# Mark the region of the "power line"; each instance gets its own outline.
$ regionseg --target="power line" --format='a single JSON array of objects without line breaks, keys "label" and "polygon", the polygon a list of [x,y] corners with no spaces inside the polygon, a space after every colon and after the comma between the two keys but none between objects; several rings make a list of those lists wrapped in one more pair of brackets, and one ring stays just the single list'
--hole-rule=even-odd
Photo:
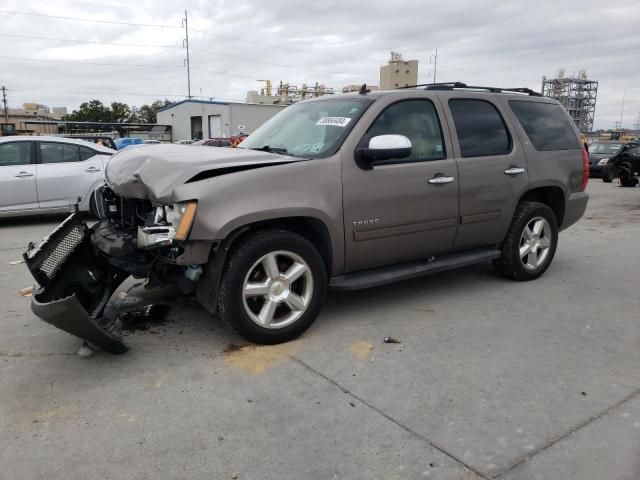
[{"label": "power line", "polygon": [[162,12],[171,12],[177,14],[180,12],[174,10],[149,7],[131,6],[119,4],[105,3],[96,3],[83,1],[73,0],[57,0],[66,3],[77,4],[84,5],[102,7],[106,7],[118,9],[135,10],[142,10]]},{"label": "power line", "polygon": [[165,28],[182,29],[182,27],[173,25],[159,24],[134,23],[130,22],[123,22],[107,20],[102,20],[82,18],[51,15],[46,14],[29,12],[23,12],[0,10],[0,14],[6,14],[26,16],[33,16],[66,20],[85,22],[109,24],[124,25],[129,26],[150,27]]},{"label": "power line", "polygon": [[28,39],[32,39],[63,42],[78,44],[87,44],[106,45],[117,46],[138,47],[161,48],[168,48],[181,49],[182,47],[174,45],[162,45],[142,44],[128,43],[106,42],[95,41],[77,40],[65,39],[30,35],[10,34],[0,33],[0,36],[5,37],[11,37]]},{"label": "power line", "polygon": [[154,68],[184,68],[184,65],[162,65],[140,64],[128,64],[108,63],[92,62],[68,60],[56,60],[44,59],[24,58],[8,57],[0,56],[0,60],[23,62],[36,62],[59,63],[74,64],[87,65],[106,66],[129,67]]}]

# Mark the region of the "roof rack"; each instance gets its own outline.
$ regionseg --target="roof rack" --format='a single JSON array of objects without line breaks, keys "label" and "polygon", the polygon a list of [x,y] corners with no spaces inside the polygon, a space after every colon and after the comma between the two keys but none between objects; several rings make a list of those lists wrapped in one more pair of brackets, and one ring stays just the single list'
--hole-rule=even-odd
[{"label": "roof rack", "polygon": [[426,90],[452,90],[456,89],[479,90],[488,91],[492,93],[502,93],[502,92],[526,94],[532,96],[542,96],[540,93],[524,87],[512,88],[490,87],[484,86],[474,86],[459,82],[446,82],[444,83],[440,83],[420,84],[411,86],[401,87],[403,89],[422,87]]}]

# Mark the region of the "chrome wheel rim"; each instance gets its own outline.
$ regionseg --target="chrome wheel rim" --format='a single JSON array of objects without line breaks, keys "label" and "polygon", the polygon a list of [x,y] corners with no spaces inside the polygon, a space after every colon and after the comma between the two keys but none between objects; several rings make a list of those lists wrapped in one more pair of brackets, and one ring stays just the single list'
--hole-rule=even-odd
[{"label": "chrome wheel rim", "polygon": [[296,322],[306,311],[310,304],[313,292],[313,275],[306,261],[301,257],[293,252],[280,250],[268,253],[257,260],[249,270],[244,280],[242,292],[243,303],[245,311],[252,321],[263,328],[276,329],[283,328]]},{"label": "chrome wheel rim", "polygon": [[552,241],[552,234],[550,225],[548,221],[542,217],[535,217],[529,221],[525,227],[521,236],[519,253],[521,261],[524,267],[529,270],[535,270],[544,264],[549,254]]}]

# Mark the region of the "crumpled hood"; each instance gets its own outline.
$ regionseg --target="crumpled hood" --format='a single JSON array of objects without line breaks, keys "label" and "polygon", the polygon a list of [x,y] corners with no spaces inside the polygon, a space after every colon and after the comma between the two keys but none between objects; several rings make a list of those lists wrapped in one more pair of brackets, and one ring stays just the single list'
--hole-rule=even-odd
[{"label": "crumpled hood", "polygon": [[174,188],[196,178],[203,178],[216,175],[216,171],[223,175],[225,169],[231,172],[248,169],[253,166],[260,167],[301,161],[306,159],[265,152],[234,148],[166,144],[168,145],[143,145],[127,147],[110,158],[105,171],[105,177],[112,190],[119,196],[148,199],[155,203],[169,203]]}]

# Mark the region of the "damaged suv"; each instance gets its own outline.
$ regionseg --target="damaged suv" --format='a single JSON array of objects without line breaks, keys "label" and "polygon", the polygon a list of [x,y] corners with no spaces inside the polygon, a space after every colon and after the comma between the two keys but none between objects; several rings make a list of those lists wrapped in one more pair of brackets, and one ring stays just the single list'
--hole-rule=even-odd
[{"label": "damaged suv", "polygon": [[285,108],[234,149],[210,149],[176,145],[132,146],[112,156],[105,170],[106,184],[95,191],[93,210],[99,221],[90,226],[75,213],[37,246],[31,245],[24,258],[40,287],[32,298],[32,310],[43,320],[111,351],[124,351],[117,309],[104,310],[111,296],[127,276],[145,279],[149,286],[176,285],[186,294],[193,294],[208,313],[226,320],[241,336],[254,342],[271,344],[286,341],[303,333],[319,314],[327,289],[360,289],[489,260],[508,277],[518,280],[534,280],[547,269],[556,251],[558,232],[579,220],[587,205],[588,158],[570,117],[557,102],[525,89],[470,87],[459,83],[370,93],[363,87],[361,93],[309,100]]}]

